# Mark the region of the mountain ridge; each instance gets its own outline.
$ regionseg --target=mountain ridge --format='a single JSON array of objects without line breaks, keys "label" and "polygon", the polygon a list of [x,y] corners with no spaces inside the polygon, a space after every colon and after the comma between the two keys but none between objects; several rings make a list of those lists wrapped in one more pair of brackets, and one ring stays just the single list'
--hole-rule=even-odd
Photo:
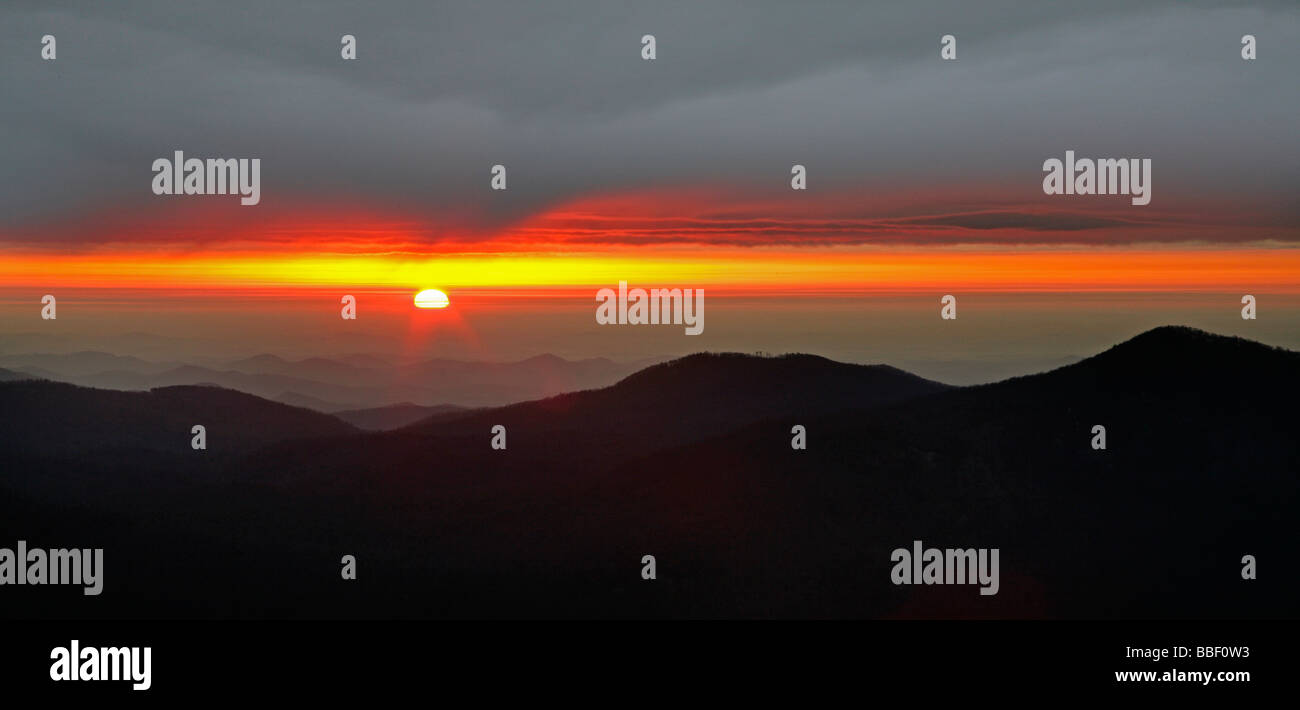
[{"label": "mountain ridge", "polygon": [[[0,518],[70,540],[92,537],[133,573],[114,578],[114,593],[91,607],[37,598],[22,613],[53,616],[300,617],[659,617],[1221,619],[1293,616],[1300,569],[1274,565],[1266,585],[1240,579],[1240,558],[1288,559],[1300,493],[1300,411],[1300,353],[1176,328],[1134,338],[1064,368],[972,387],[913,388],[916,379],[891,367],[846,365],[814,356],[693,355],[600,389],[433,419],[402,430],[299,438],[303,432],[279,427],[288,437],[221,455],[231,432],[209,429],[209,452],[188,451],[188,430],[165,432],[180,452],[149,449],[57,459],[22,455],[31,431],[0,430],[0,487],[44,482],[0,499]],[[891,585],[891,551],[916,540],[935,546],[1001,550],[1000,593],[986,598],[971,587]],[[0,383],[0,405],[65,438],[81,429],[9,395],[32,384]],[[334,585],[342,551],[363,561],[367,585]],[[159,400],[228,396],[199,387],[147,393]],[[903,396],[870,400],[860,395],[872,382],[904,386]],[[655,554],[663,584],[641,581],[639,560]],[[60,514],[72,505],[110,517],[111,523]],[[237,407],[224,418],[261,430],[261,423]],[[490,447],[494,423],[508,427],[507,448]],[[137,429],[111,408],[108,431]],[[791,446],[794,424],[806,427],[806,448]],[[1095,425],[1106,427],[1106,447],[1095,447]],[[60,439],[61,455],[78,452]]]}]

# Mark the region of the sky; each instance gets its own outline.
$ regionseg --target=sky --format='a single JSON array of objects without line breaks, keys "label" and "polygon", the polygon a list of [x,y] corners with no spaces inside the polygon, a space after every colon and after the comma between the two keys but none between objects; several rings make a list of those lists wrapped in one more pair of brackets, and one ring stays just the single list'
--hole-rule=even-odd
[{"label": "sky", "polygon": [[[423,353],[510,358],[542,353],[634,359],[710,349],[809,351],[855,360],[882,359],[970,382],[1006,369],[935,365],[952,361],[1044,364],[1083,354],[1152,325],[1181,322],[1300,347],[1300,226],[1296,70],[1300,39],[1300,8],[1293,2],[1211,2],[696,2],[438,2],[6,3],[0,12],[0,160],[12,168],[0,174],[0,348],[27,347],[45,334],[71,346],[142,331],[242,352],[319,348],[355,351],[416,347]],[[671,329],[601,328],[595,325],[593,292],[619,283],[705,288],[712,317],[701,337]],[[178,150],[190,157],[260,158],[261,202],[245,207],[233,196],[153,195],[151,163]],[[1151,203],[1133,206],[1126,196],[1044,195],[1042,163],[1069,150],[1084,158],[1151,158]],[[424,287],[448,290],[453,307],[435,315],[409,309],[409,296]],[[341,294],[365,294],[353,325],[337,319]],[[960,318],[941,332],[938,299],[958,294]],[[40,321],[40,296],[59,295],[59,321]],[[1240,320],[1242,294],[1260,298],[1259,322]],[[506,166],[508,190],[490,190],[490,168]],[[956,36],[957,60],[940,59],[940,36]],[[1241,59],[1241,35],[1256,35],[1258,59]],[[357,60],[339,57],[343,34],[357,37]],[[794,164],[807,168],[807,190],[789,188]],[[56,36],[57,59],[41,59],[41,37]],[[655,60],[640,56],[646,33],[656,36]]]}]

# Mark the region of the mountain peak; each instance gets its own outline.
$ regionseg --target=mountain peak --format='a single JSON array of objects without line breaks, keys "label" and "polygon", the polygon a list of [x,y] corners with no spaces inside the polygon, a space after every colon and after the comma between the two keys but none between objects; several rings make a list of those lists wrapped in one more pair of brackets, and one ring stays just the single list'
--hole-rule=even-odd
[{"label": "mountain peak", "polygon": [[556,355],[549,353],[543,353],[519,361],[515,364],[535,364],[552,365],[567,364],[566,360]]},{"label": "mountain peak", "polygon": [[734,381],[743,382],[753,377],[783,376],[796,378],[813,373],[842,372],[854,371],[859,372],[873,371],[897,373],[908,378],[922,379],[892,367],[881,365],[860,365],[837,362],[821,356],[803,353],[770,354],[764,353],[753,354],[733,352],[699,352],[646,367],[620,381],[617,386],[625,386],[664,381],[679,381],[703,378],[712,381]]},{"label": "mountain peak", "polygon": [[1146,331],[1116,345],[1096,357],[1102,357],[1112,353],[1126,354],[1143,353],[1150,355],[1163,355],[1180,356],[1189,354],[1186,349],[1195,348],[1199,357],[1216,353],[1274,352],[1283,353],[1293,352],[1282,348],[1268,345],[1242,337],[1216,334],[1193,327],[1178,325],[1164,325]]},{"label": "mountain peak", "polygon": [[1190,327],[1169,325],[1151,329],[1118,344],[1094,356],[1055,371],[1094,378],[1108,386],[1141,389],[1197,391],[1210,387],[1233,388],[1270,387],[1269,382],[1290,382],[1289,372],[1300,366],[1300,353],[1240,337],[1221,335]]}]

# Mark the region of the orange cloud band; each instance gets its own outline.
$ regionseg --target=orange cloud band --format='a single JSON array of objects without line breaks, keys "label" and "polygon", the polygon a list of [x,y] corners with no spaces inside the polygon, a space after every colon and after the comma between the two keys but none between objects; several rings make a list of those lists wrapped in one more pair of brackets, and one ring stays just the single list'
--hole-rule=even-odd
[{"label": "orange cloud band", "polygon": [[1300,291],[1300,248],[1282,247],[1199,248],[1170,246],[1139,248],[962,247],[682,248],[621,247],[587,252],[473,252],[450,254],[387,253],[365,254],[294,252],[204,252],[170,253],[119,251],[80,254],[6,253],[0,256],[0,281],[10,287],[52,288],[287,287],[331,286],[419,288],[529,288],[607,286],[620,280],[636,283],[741,289],[854,290],[1127,291],[1264,291],[1287,294]]}]

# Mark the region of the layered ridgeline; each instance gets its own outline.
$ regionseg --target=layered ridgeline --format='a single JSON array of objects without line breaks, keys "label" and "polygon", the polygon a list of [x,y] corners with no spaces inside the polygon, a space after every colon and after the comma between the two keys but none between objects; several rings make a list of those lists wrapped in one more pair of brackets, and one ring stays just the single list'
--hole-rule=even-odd
[{"label": "layered ridgeline", "polygon": [[0,381],[8,381],[30,379],[31,376],[23,373],[5,369],[0,367]]},{"label": "layered ridgeline", "polygon": [[[6,515],[16,530],[37,529],[104,548],[108,583],[95,608],[62,596],[45,608],[59,614],[262,616],[847,616],[1273,617],[1293,614],[1298,572],[1286,564],[1298,497],[1300,354],[1182,328],[1160,328],[1059,370],[977,387],[952,389],[890,368],[846,365],[815,357],[693,356],[643,370],[609,387],[492,409],[439,413],[397,431],[288,438],[198,467],[141,449],[135,458],[55,460],[8,437],[5,485],[20,490]],[[891,552],[917,542],[940,548],[999,549],[999,592],[985,596],[974,586],[895,585]],[[141,484],[111,496],[22,485],[38,469],[80,482],[82,492],[130,477]],[[358,581],[340,580],[340,557],[357,557]],[[1260,579],[1242,580],[1242,556],[1260,559]],[[641,579],[643,555],[656,556],[657,580]],[[807,449],[791,448],[795,425],[805,428]],[[0,404],[20,417],[10,393],[0,384]],[[489,446],[497,425],[505,427],[505,449]],[[1106,448],[1095,448],[1097,425],[1106,427]],[[151,488],[154,479],[194,483]],[[120,428],[139,414],[120,410]]]},{"label": "layered ridgeline", "polygon": [[444,405],[424,406],[408,402],[398,404],[379,407],[337,411],[332,412],[334,416],[359,428],[374,431],[382,431],[400,428],[437,415],[463,413],[467,408],[454,405]]},{"label": "layered ridgeline", "polygon": [[[402,362],[371,355],[291,360],[268,354],[234,360],[205,363],[155,361],[94,351],[55,353],[0,353],[0,366],[22,375],[98,388],[140,391],[179,385],[214,385],[324,412],[381,408],[407,402],[426,407],[456,405],[468,407],[494,406],[610,384],[642,367],[644,363],[618,363],[602,358],[569,361],[553,355],[541,355],[513,362],[482,362],[441,359]],[[385,425],[393,419],[377,414]]]}]

